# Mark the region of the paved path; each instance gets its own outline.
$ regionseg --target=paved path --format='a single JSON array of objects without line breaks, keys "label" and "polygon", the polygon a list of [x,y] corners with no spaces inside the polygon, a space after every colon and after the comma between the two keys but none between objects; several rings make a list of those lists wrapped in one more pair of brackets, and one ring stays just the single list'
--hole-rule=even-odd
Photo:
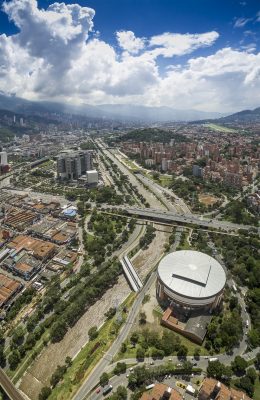
[{"label": "paved path", "polygon": [[0,385],[11,400],[24,400],[24,398],[8,377],[2,369],[0,369]]}]

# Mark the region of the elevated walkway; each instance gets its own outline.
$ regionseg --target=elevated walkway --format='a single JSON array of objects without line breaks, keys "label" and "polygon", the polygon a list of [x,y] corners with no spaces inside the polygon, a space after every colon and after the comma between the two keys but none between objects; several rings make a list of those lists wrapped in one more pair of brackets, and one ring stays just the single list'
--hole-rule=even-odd
[{"label": "elevated walkway", "polygon": [[130,285],[135,292],[139,292],[143,286],[143,284],[137,273],[134,268],[134,267],[127,256],[124,256],[120,261],[124,271],[126,277]]}]

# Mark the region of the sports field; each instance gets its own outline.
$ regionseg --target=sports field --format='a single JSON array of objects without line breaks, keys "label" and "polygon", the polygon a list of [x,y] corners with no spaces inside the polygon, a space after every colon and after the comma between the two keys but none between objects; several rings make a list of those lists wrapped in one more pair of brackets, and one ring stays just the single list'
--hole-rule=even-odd
[{"label": "sports field", "polygon": [[213,130],[221,132],[228,132],[232,133],[236,132],[236,130],[231,128],[227,128],[227,127],[216,124],[205,124],[206,127],[208,127]]}]

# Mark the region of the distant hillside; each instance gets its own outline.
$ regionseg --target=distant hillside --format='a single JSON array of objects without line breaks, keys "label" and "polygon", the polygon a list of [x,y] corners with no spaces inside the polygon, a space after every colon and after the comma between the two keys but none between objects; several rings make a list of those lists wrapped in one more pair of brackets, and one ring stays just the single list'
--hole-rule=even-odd
[{"label": "distant hillside", "polygon": [[193,110],[183,109],[174,109],[170,107],[151,107],[139,105],[125,104],[105,104],[94,106],[99,110],[109,114],[117,118],[121,118],[131,120],[137,120],[147,122],[175,122],[184,122],[193,120],[197,120],[203,118],[216,118],[222,116],[220,113],[208,112]]},{"label": "distant hillside", "polygon": [[[37,115],[31,116],[15,112],[4,109],[0,109],[0,142],[5,143],[13,139],[15,135],[20,136],[24,134],[28,134],[37,133],[39,129],[38,130],[39,125],[42,127],[46,126],[49,123],[55,123],[55,121]],[[21,126],[20,121],[21,117],[24,120],[25,124],[24,126]],[[14,115],[16,118],[16,123],[14,123]]]},{"label": "distant hillside", "polygon": [[142,142],[142,141],[146,142],[150,142],[150,141],[154,142],[169,143],[171,139],[175,139],[177,141],[183,141],[181,142],[188,141],[186,137],[180,134],[165,130],[156,128],[147,128],[143,129],[136,129],[120,136],[112,140],[115,141],[125,141]]},{"label": "distant hillside", "polygon": [[219,113],[198,111],[199,110],[187,110],[175,109],[168,107],[149,107],[140,105],[126,104],[109,104],[95,105],[84,104],[76,105],[65,103],[61,103],[46,101],[30,101],[14,96],[9,96],[0,93],[0,109],[4,109],[28,115],[39,115],[59,113],[81,116],[87,118],[102,119],[114,121],[126,121],[151,123],[156,122],[175,122],[173,121],[183,122],[205,118],[217,118],[223,115]]},{"label": "distant hillside", "polygon": [[225,117],[220,118],[217,120],[220,124],[221,122],[226,123],[260,123],[260,107],[257,108],[253,110],[244,110]]}]

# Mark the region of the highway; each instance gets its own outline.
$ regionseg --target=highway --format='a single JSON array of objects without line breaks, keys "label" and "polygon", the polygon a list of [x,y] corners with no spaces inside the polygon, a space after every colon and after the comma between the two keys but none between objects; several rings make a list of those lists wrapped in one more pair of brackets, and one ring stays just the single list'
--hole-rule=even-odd
[{"label": "highway", "polygon": [[163,187],[149,178],[140,173],[139,173],[135,175],[137,176],[137,178],[141,180],[149,189],[151,191],[163,202],[169,211],[171,211],[182,214],[191,215],[191,212],[187,205],[185,204],[183,200],[177,197],[172,191],[168,189]]},{"label": "highway", "polygon": [[156,278],[156,270],[150,276],[143,288],[139,293],[136,298],[133,305],[130,310],[126,321],[119,333],[119,334],[115,341],[107,352],[96,366],[80,388],[79,390],[73,398],[75,400],[82,400],[86,398],[88,394],[91,390],[98,382],[101,375],[106,369],[109,365],[115,355],[116,355],[120,348],[122,343],[125,341],[134,323],[137,316],[145,294],[150,287],[154,282]]},{"label": "highway", "polygon": [[145,198],[152,207],[163,208],[161,209],[166,209],[166,208],[151,191],[147,190],[141,183],[133,173],[129,171],[129,169],[120,161],[118,159],[112,152],[106,149],[104,144],[100,139],[96,141],[96,142],[102,151],[105,156],[115,163],[122,173],[128,177],[130,183],[138,188],[139,193]]},{"label": "highway", "polygon": [[194,215],[183,215],[177,214],[171,211],[164,211],[157,209],[147,209],[134,207],[130,207],[120,206],[120,210],[121,209],[125,211],[129,214],[138,217],[138,216],[143,218],[148,219],[155,221],[169,223],[178,222],[186,224],[192,224],[210,228],[221,229],[226,231],[243,229],[248,230],[252,228],[257,229],[257,228],[252,226],[246,225],[237,224],[226,221],[221,221],[214,219],[205,219],[201,217]]},{"label": "highway", "polygon": [[24,398],[5,373],[1,368],[0,371],[0,385],[11,400],[24,400]]},{"label": "highway", "polygon": [[[125,323],[121,329],[117,338],[108,351],[92,371],[85,381],[76,394],[73,398],[73,400],[82,400],[86,399],[88,394],[92,388],[96,386],[102,373],[108,368],[113,358],[118,352],[122,344],[127,338],[139,312],[142,302],[146,293],[150,288],[155,281],[157,275],[157,271],[153,271],[145,284],[142,289],[138,294],[128,315],[127,319]],[[179,231],[176,237],[175,242],[172,247],[173,252],[179,244],[180,238]]]}]

